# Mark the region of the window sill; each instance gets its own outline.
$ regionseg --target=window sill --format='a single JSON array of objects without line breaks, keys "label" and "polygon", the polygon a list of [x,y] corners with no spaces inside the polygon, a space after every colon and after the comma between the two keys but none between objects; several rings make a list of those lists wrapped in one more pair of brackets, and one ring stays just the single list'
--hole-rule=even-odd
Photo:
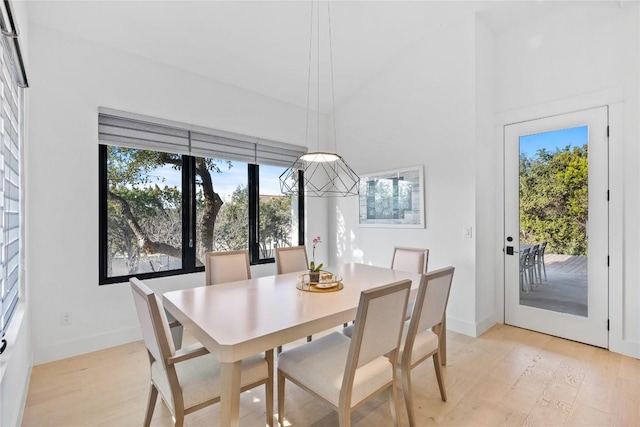
[{"label": "window sill", "polygon": [[21,300],[17,305],[9,326],[4,338],[7,342],[7,346],[4,352],[0,357],[0,384],[1,384],[7,371],[12,358],[12,354],[14,351],[15,345],[24,322],[26,309],[25,303]]}]

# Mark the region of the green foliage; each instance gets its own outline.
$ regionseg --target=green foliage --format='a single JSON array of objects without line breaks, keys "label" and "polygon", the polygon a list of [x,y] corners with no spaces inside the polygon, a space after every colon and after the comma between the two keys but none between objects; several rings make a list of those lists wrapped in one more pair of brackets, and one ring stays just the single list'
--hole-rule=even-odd
[{"label": "green foliage", "polygon": [[309,265],[309,268],[311,272],[320,272],[323,266],[323,263],[320,263],[320,264],[316,266],[314,262],[315,261],[311,261]]},{"label": "green foliage", "polygon": [[[165,178],[167,171],[175,170],[176,181],[181,182],[182,159],[180,155],[109,146],[107,159],[108,191],[108,239],[109,265],[108,275],[112,275],[111,264],[115,256],[123,256],[129,274],[166,267],[159,264],[157,254],[163,254],[179,262],[182,242],[182,188],[167,186]],[[198,157],[195,162],[196,184],[196,257],[202,261],[206,252],[214,250],[223,251],[244,249],[248,248],[248,192],[246,186],[239,186],[226,202],[214,190],[213,175],[233,166],[231,161]],[[263,258],[272,257],[273,246],[291,246],[291,196],[263,196],[260,200],[260,217],[259,244]]]},{"label": "green foliage", "polygon": [[214,249],[220,251],[226,251],[247,249],[248,243],[248,191],[246,186],[239,185],[233,193],[230,200],[223,205],[218,214],[214,235],[215,247]]},{"label": "green foliage", "polygon": [[586,231],[588,211],[588,147],[585,145],[581,147],[569,146],[552,152],[542,149],[530,158],[523,154],[520,157],[520,216],[521,242],[531,244],[548,241],[548,252],[575,255],[587,255],[587,240]]}]

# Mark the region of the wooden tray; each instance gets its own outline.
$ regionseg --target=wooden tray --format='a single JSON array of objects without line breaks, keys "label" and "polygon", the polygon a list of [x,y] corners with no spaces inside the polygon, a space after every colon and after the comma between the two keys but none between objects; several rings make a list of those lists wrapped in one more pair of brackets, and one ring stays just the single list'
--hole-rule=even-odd
[{"label": "wooden tray", "polygon": [[[297,289],[308,292],[315,292],[319,293],[334,292],[343,289],[342,277],[322,270],[320,273],[321,278],[319,282],[310,282],[310,275],[307,273],[299,276],[296,286]],[[327,278],[323,278],[324,275]]]}]

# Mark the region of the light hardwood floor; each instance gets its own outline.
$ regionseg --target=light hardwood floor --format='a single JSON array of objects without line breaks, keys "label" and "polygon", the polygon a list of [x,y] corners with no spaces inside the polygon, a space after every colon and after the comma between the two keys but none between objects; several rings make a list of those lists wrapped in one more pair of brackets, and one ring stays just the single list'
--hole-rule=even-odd
[{"label": "light hardwood floor", "polygon": [[[430,360],[413,370],[417,425],[480,426],[484,425],[535,426],[640,426],[640,361],[601,349],[509,326],[497,325],[476,340],[450,331],[448,337],[448,366],[443,370],[449,401],[441,402],[432,364]],[[136,342],[34,367],[22,426],[139,426],[143,419],[148,390],[148,361],[142,342]],[[337,427],[337,415],[288,381],[286,401],[286,426]],[[352,415],[353,426],[391,426],[388,402],[381,397],[364,405]],[[243,394],[241,401],[241,426],[264,426],[264,393],[262,387]],[[186,416],[186,425],[190,427],[217,425],[219,404]],[[152,421],[153,426],[172,426],[170,413],[159,400]],[[401,425],[407,426],[406,412],[400,414]]]}]

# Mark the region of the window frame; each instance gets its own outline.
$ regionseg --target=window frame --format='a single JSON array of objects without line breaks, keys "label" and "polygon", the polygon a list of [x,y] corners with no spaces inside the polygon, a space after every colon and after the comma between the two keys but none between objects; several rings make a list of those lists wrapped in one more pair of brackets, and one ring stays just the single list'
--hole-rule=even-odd
[{"label": "window frame", "polygon": [[[155,272],[139,273],[128,275],[107,277],[108,257],[108,161],[108,145],[99,143],[99,285],[113,284],[126,282],[132,277],[143,279],[173,276],[195,273],[204,271],[205,266],[196,266],[196,247],[195,243],[196,229],[196,179],[195,166],[196,156],[181,154],[183,163],[182,168],[182,268],[178,269]],[[259,174],[259,164],[247,163],[248,187],[248,244],[250,263],[252,265],[275,263],[275,258],[260,259],[259,254]],[[304,224],[305,200],[301,195],[298,199],[297,207],[298,217],[298,245],[304,245]],[[299,185],[303,185],[303,179],[299,179]]]}]

